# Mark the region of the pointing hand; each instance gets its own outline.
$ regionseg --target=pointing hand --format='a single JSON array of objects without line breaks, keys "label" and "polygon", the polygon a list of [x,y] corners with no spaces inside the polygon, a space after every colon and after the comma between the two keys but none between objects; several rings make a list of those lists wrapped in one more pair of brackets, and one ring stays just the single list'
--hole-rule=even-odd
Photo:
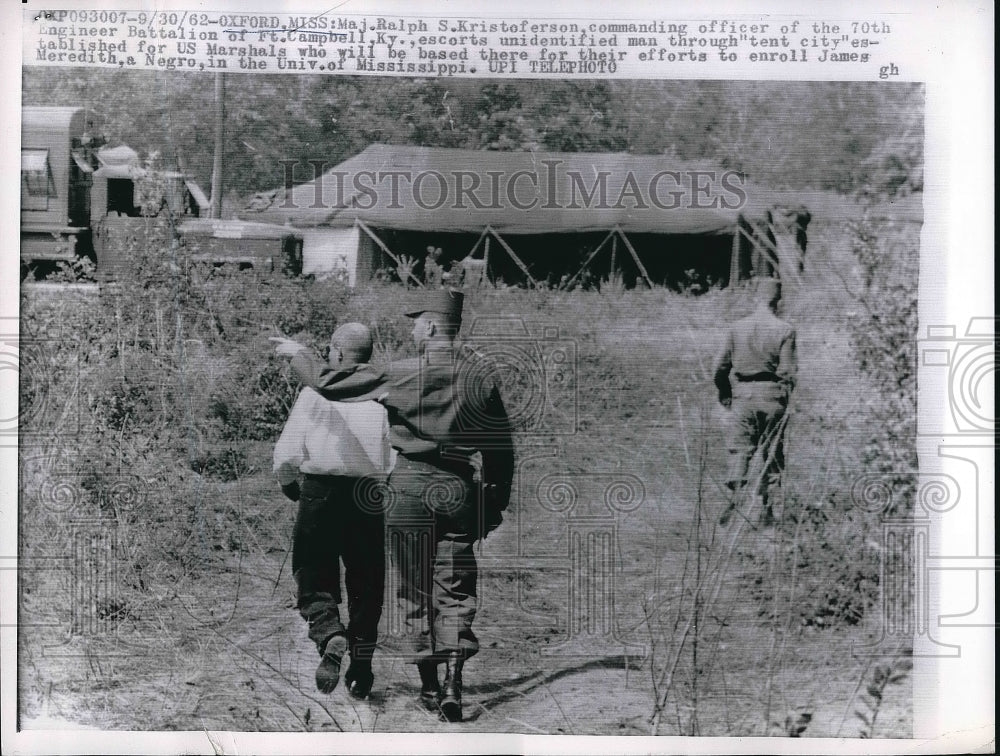
[{"label": "pointing hand", "polygon": [[305,346],[294,340],[284,337],[269,337],[269,341],[274,342],[276,355],[290,357],[294,357],[298,352],[306,349]]}]

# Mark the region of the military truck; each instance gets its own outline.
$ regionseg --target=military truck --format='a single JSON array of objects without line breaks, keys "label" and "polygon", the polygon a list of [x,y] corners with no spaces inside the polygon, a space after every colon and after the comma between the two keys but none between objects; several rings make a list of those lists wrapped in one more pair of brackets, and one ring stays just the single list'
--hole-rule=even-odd
[{"label": "military truck", "polygon": [[92,175],[97,167],[96,151],[104,144],[99,132],[100,121],[95,113],[82,107],[25,107],[22,111],[21,189],[21,264],[42,260],[71,261],[79,254],[93,256],[91,229],[91,201]]},{"label": "military truck", "polygon": [[[93,259],[100,280],[113,280],[121,266],[129,266],[129,250],[144,242],[148,216],[169,212],[178,238],[196,248],[196,257],[207,262],[273,270],[296,276],[302,269],[302,235],[289,227],[240,221],[207,220],[209,200],[191,176],[172,170],[152,170],[142,164],[139,154],[127,145],[108,147],[101,133],[102,122],[96,112],[80,107],[25,107],[22,111],[21,246],[22,280],[34,269],[54,268],[58,262],[71,262],[82,256]],[[143,180],[153,173],[162,193],[162,202],[154,208],[142,197]]]}]

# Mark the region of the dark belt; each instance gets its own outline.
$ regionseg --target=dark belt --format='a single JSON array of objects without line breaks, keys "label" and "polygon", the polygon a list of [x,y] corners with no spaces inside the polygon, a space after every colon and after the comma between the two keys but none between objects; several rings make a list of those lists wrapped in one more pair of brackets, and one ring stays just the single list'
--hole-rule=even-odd
[{"label": "dark belt", "polygon": [[457,474],[465,478],[471,478],[473,471],[471,464],[465,459],[458,457],[446,456],[438,450],[432,450],[427,452],[413,453],[399,453],[400,459],[428,465]]},{"label": "dark belt", "polygon": [[[311,481],[324,484],[334,484],[343,481],[355,481],[361,478],[374,477],[376,478],[381,477],[377,474],[360,476],[325,475],[321,474],[303,473],[303,479],[306,481]],[[381,476],[384,480],[385,475]]]},{"label": "dark belt", "polygon": [[738,382],[780,382],[778,376],[770,372],[762,372],[748,375],[735,375]]}]

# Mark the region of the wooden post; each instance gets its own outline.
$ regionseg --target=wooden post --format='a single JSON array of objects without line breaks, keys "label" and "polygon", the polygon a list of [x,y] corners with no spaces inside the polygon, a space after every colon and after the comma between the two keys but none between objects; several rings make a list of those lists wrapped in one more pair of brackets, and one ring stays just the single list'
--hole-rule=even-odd
[{"label": "wooden post", "polygon": [[467,256],[473,256],[479,245],[486,237],[488,245],[488,239],[489,227],[486,227],[477,239],[473,246],[469,251]]},{"label": "wooden post", "polygon": [[[356,219],[357,226],[366,233],[393,261],[397,265],[397,272],[401,266],[401,261],[375,233],[360,219]],[[425,288],[424,283],[417,278],[411,271],[408,276],[421,288]]]},{"label": "wooden post", "polygon": [[223,176],[224,163],[223,159],[224,147],[225,93],[224,73],[218,71],[215,75],[214,130],[214,147],[211,198],[211,217],[220,220],[222,216],[222,197],[224,185]]},{"label": "wooden post", "polygon": [[537,283],[530,273],[526,265],[519,258],[514,251],[492,227],[488,227],[489,231],[516,264],[526,276],[532,287],[536,287]]},{"label": "wooden post", "polygon": [[737,220],[732,246],[730,272],[728,286],[735,286],[741,279],[740,261],[742,244],[742,237],[743,217],[741,214]]},{"label": "wooden post", "polygon": [[490,236],[486,235],[484,243],[484,259],[483,274],[485,279],[492,284],[493,280],[489,274]]},{"label": "wooden post", "polygon": [[626,247],[630,253],[648,287],[652,289],[653,285],[651,280],[636,251],[620,228],[616,226],[616,232],[621,238]]},{"label": "wooden post", "polygon": [[609,276],[609,280],[614,277],[616,270],[617,239],[617,235],[612,237],[611,258],[611,263]]},{"label": "wooden post", "polygon": [[616,232],[612,229],[609,233],[591,253],[584,262],[580,269],[567,281],[565,285],[561,286],[560,289],[567,289],[586,269],[603,248],[609,239],[613,239]]}]

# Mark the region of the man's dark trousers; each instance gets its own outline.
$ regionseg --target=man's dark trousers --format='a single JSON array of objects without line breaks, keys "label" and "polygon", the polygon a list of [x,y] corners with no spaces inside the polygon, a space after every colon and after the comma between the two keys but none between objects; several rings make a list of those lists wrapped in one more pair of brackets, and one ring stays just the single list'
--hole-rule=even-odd
[{"label": "man's dark trousers", "polygon": [[[385,572],[384,559],[384,520],[380,501],[365,495],[377,486],[372,479],[306,475],[302,488],[293,540],[292,570],[298,585],[298,610],[309,625],[309,636],[321,653],[330,637],[338,633],[346,633],[352,660],[371,660],[377,641],[378,625],[382,611]],[[338,605],[341,601],[340,560],[344,563],[349,621],[346,629],[341,620]]]},{"label": "man's dark trousers", "polygon": [[388,481],[386,521],[396,584],[396,605],[406,638],[407,656],[414,663],[424,660],[443,661],[450,652],[460,652],[464,659],[474,655],[480,647],[472,628],[477,608],[477,567],[473,547],[479,536],[478,499],[468,466],[432,464],[400,456]]},{"label": "man's dark trousers", "polygon": [[779,383],[767,381],[753,382],[737,382],[733,389],[732,407],[733,423],[729,439],[730,463],[727,479],[728,486],[735,490],[748,483],[747,476],[750,463],[756,453],[760,454],[762,468],[753,475],[754,493],[763,497],[766,505],[770,486],[778,483],[785,464],[784,453],[784,419],[788,401],[788,391]]}]

